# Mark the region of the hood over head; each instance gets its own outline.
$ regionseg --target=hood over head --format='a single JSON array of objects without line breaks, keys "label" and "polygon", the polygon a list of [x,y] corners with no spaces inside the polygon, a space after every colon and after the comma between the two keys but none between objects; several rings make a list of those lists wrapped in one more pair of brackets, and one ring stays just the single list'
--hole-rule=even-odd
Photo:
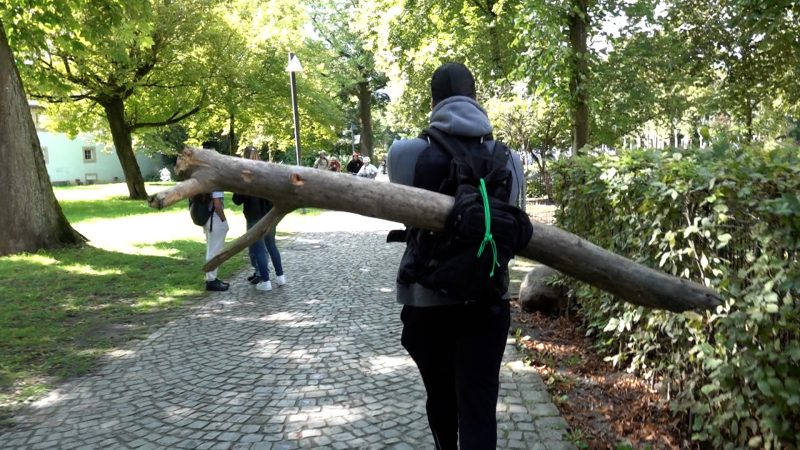
[{"label": "hood over head", "polygon": [[479,137],[492,133],[492,127],[489,121],[486,111],[479,105],[477,101],[469,97],[457,95],[449,97],[436,104],[431,113],[430,126],[449,134],[458,136],[471,137]]}]

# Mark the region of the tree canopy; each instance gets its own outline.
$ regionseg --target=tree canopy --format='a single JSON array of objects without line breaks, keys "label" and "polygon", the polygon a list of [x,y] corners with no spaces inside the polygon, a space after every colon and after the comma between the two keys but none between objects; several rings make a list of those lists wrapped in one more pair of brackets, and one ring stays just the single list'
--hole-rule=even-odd
[{"label": "tree canopy", "polygon": [[[146,148],[153,152],[167,125],[178,124],[195,145],[213,135],[223,140],[225,152],[236,153],[241,143],[260,146],[280,161],[293,144],[288,78],[285,69],[288,52],[297,53],[305,68],[298,76],[299,107],[305,155],[336,148],[352,134],[361,134],[361,151],[371,155],[375,136],[415,135],[424,124],[430,108],[428,85],[431,72],[443,61],[463,61],[475,72],[481,101],[487,104],[548,105],[555,114],[532,114],[528,120],[558,128],[558,136],[568,135],[572,154],[586,145],[620,146],[628,142],[697,145],[721,133],[743,141],[763,141],[787,135],[800,110],[796,81],[800,65],[798,2],[677,0],[620,2],[615,0],[410,1],[378,0],[308,2],[237,0],[120,1],[111,0],[23,0],[3,10],[20,71],[33,97],[46,101],[60,131],[99,133],[115,143],[133,198],[145,195],[132,151]],[[499,129],[508,137],[515,131]]]}]

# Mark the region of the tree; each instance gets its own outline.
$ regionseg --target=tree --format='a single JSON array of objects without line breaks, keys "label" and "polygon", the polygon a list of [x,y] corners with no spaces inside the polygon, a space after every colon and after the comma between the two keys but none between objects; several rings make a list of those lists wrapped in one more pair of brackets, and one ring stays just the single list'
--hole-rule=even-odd
[{"label": "tree", "polygon": [[402,96],[390,106],[398,128],[409,134],[415,133],[425,125],[425,119],[430,111],[429,81],[432,73],[443,62],[456,61],[465,63],[474,74],[481,100],[505,93],[511,87],[517,54],[522,49],[516,37],[514,24],[520,17],[520,0],[501,1],[493,0],[463,0],[400,2],[387,0],[379,2],[380,15],[389,23],[385,30],[378,30],[371,39],[376,55],[380,55],[380,66],[402,91]]},{"label": "tree", "polygon": [[70,7],[61,8],[50,2],[39,8],[12,7],[3,15],[10,18],[13,26],[10,36],[22,60],[31,63],[24,65],[23,78],[35,87],[32,96],[54,102],[77,102],[59,110],[66,111],[61,127],[75,131],[93,131],[99,125],[98,118],[103,118],[107,124],[125,177],[131,199],[147,198],[142,175],[134,156],[132,135],[147,127],[160,127],[176,123],[199,111],[205,99],[203,84],[217,66],[216,59],[224,48],[225,33],[213,16],[217,0],[184,0],[165,2],[154,0],[134,0],[123,2],[111,0],[94,0],[90,2],[62,2]]},{"label": "tree", "polygon": [[0,255],[22,252],[34,252],[40,249],[82,243],[86,240],[70,226],[59,205],[52,190],[49,178],[24,89],[11,52],[2,20],[0,20],[0,158],[3,162],[0,166],[0,177],[6,187],[0,199],[0,225],[4,237],[0,242]]},{"label": "tree", "polygon": [[793,0],[770,2],[765,1],[731,0],[720,2],[708,0],[673,0],[666,2],[669,14],[664,20],[680,35],[682,48],[691,55],[696,63],[705,66],[707,76],[702,82],[713,89],[712,105],[716,112],[731,116],[742,129],[741,137],[746,143],[756,139],[755,129],[759,114],[771,112],[773,100],[780,100],[785,113],[796,113],[800,104],[796,81],[800,71],[800,2]]},{"label": "tree", "polygon": [[[320,53],[315,59],[339,88],[338,95],[344,105],[353,97],[357,98],[355,115],[360,125],[360,152],[374,159],[373,108],[382,106],[386,103],[385,98],[378,92],[387,85],[388,77],[377,69],[374,55],[367,45],[365,34],[371,32],[373,26],[361,31],[357,25],[357,19],[363,12],[360,1],[329,0],[324,2],[314,2],[310,12],[310,16],[316,33],[322,40],[327,51]],[[333,55],[326,61],[319,60],[321,55]]]},{"label": "tree", "polygon": [[[339,107],[333,97],[329,80],[322,76],[311,55],[320,52],[308,38],[304,26],[308,20],[304,6],[292,0],[234,0],[218,13],[218,20],[223,21],[229,32],[225,37],[224,48],[215,71],[205,82],[208,92],[206,108],[185,121],[193,133],[193,142],[200,143],[206,136],[219,139],[221,152],[235,155],[241,145],[255,145],[264,149],[270,158],[294,162],[294,151],[286,152],[293,144],[291,100],[286,66],[288,52],[296,53],[302,62],[304,70],[297,74],[298,108],[300,116],[303,149],[332,147],[337,137],[335,130],[340,129],[344,121]],[[303,151],[302,159],[311,152]]]},{"label": "tree", "polygon": [[589,95],[590,84],[589,51],[588,43],[590,22],[590,0],[570,0],[568,18],[569,41],[571,50],[570,59],[570,84],[573,142],[572,147],[573,155],[578,155],[589,142],[590,124]]},{"label": "tree", "polygon": [[570,146],[569,133],[569,118],[565,106],[554,101],[538,97],[513,97],[505,98],[499,97],[488,100],[485,105],[495,127],[497,137],[513,148],[532,157],[538,167],[548,197],[552,197],[552,188],[548,173],[548,161],[554,160],[557,154]]}]

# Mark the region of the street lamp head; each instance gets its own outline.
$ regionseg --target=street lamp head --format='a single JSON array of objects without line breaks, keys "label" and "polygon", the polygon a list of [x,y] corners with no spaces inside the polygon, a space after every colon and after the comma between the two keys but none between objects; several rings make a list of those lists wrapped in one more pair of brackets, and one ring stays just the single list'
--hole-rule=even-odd
[{"label": "street lamp head", "polygon": [[297,56],[293,53],[289,53],[289,61],[287,66],[286,71],[291,73],[298,72],[302,72],[303,69]]}]

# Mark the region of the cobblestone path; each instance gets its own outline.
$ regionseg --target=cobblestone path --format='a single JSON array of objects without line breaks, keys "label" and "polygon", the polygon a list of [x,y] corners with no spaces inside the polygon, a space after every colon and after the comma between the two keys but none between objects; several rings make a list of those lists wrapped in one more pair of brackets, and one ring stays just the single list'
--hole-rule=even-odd
[{"label": "cobblestone path", "polygon": [[[200,449],[387,448],[402,449],[433,448],[424,411],[424,388],[413,363],[400,345],[400,306],[394,302],[394,276],[403,246],[384,243],[386,223],[340,213],[323,213],[319,221],[343,220],[351,232],[311,230],[279,240],[288,284],[266,293],[255,291],[240,273],[228,292],[210,294],[207,302],[164,327],[123,354],[115,356],[97,372],[67,384],[16,417],[17,426],[0,431],[0,449],[79,448],[196,448]],[[566,425],[551,401],[539,376],[522,365],[510,339],[502,372],[498,448],[572,449],[565,436]]]}]

